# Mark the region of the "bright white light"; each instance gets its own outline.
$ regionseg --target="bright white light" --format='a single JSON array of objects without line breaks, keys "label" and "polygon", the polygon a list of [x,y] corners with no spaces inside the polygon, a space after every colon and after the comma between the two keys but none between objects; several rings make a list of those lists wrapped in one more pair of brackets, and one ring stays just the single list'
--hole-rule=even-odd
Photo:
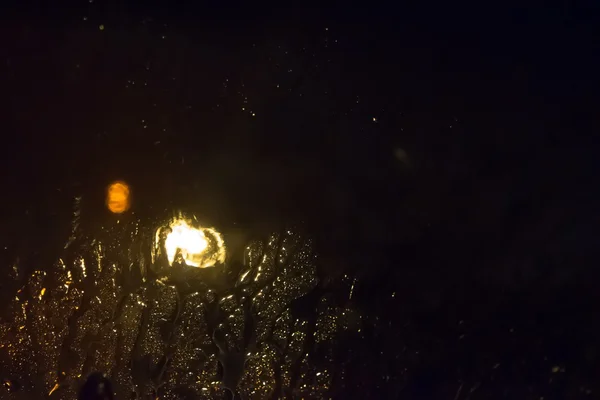
[{"label": "bright white light", "polygon": [[212,266],[219,262],[224,262],[225,258],[225,251],[224,242],[220,234],[216,230],[209,228],[196,227],[192,222],[184,219],[173,219],[169,225],[170,230],[165,240],[165,245],[168,261],[172,266],[179,248],[181,255],[185,261],[186,265],[190,266],[203,268]]}]

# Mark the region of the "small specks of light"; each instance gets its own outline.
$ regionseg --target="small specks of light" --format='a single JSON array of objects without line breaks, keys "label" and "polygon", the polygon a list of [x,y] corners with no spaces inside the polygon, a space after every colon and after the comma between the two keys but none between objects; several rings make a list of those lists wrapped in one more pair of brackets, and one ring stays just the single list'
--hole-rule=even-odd
[{"label": "small specks of light", "polygon": [[[243,361],[244,378],[239,385],[240,390],[257,398],[265,398],[276,391],[273,366],[279,359],[276,346],[260,346],[272,334],[278,345],[283,339],[292,355],[300,352],[310,332],[307,321],[294,318],[289,310],[281,314],[281,309],[288,306],[293,299],[308,293],[316,282],[311,246],[298,238],[285,238],[286,260],[280,271],[275,264],[281,246],[278,235],[272,237],[272,246],[267,248],[262,240],[248,248],[249,264],[241,275],[248,279],[260,271],[260,279],[268,285],[257,285],[244,281],[252,289],[239,296],[232,292],[205,297],[203,286],[191,287],[196,290],[183,303],[179,303],[179,289],[166,277],[148,278],[152,291],[147,284],[139,293],[125,294],[118,280],[121,272],[112,256],[112,243],[103,251],[99,243],[91,245],[94,252],[91,258],[76,258],[66,266],[61,260],[51,280],[42,281],[43,272],[38,272],[21,291],[32,294],[34,299],[43,294],[45,303],[32,302],[29,307],[21,294],[17,294],[21,300],[15,304],[16,313],[8,329],[1,332],[10,342],[0,344],[6,348],[16,371],[21,371],[26,381],[31,380],[28,365],[36,365],[33,373],[44,372],[44,382],[30,398],[72,397],[72,391],[66,386],[56,382],[76,382],[86,374],[79,369],[61,369],[55,362],[64,358],[65,342],[78,351],[93,342],[94,332],[100,332],[108,338],[98,350],[98,369],[109,370],[114,360],[126,369],[126,380],[129,375],[129,363],[142,323],[148,327],[139,348],[157,360],[166,355],[167,344],[162,333],[164,327],[177,352],[172,363],[166,364],[164,378],[155,385],[164,385],[166,392],[186,381],[206,397],[218,397],[223,391],[223,383],[214,381],[219,360],[215,354],[202,354],[204,366],[197,370],[192,369],[204,349],[188,344],[190,339],[203,338],[198,346],[210,340],[207,321],[211,308],[206,307],[205,301],[218,302],[227,319],[218,325],[227,346],[239,344],[235,339],[244,337],[247,323],[244,305],[256,301],[258,315],[255,327],[257,348],[248,348],[246,343],[235,349],[233,362]],[[194,218],[184,219],[180,216],[165,223],[157,232],[161,251],[166,252],[166,241],[180,223],[205,241],[198,246],[202,251],[201,256],[190,261],[203,267],[225,246],[215,229],[202,227]],[[299,385],[305,384],[299,398],[326,398],[332,379],[330,372],[320,368],[317,379],[307,385],[317,372],[311,368],[299,376]],[[346,329],[338,316],[349,313],[325,301],[326,307],[318,307],[319,323],[314,329],[321,336],[333,341],[337,330]],[[72,336],[66,328],[73,315],[76,319],[76,325],[88,328],[79,330]],[[292,377],[291,363],[281,363],[282,376]],[[78,284],[87,272],[91,272],[85,286],[89,299]],[[40,365],[30,353],[32,349],[45,354]],[[181,318],[171,324],[169,320],[175,311]],[[137,231],[136,225],[130,226],[133,237]],[[189,276],[208,276],[212,274],[195,274]],[[256,299],[254,288],[260,290]],[[11,382],[15,387],[21,379]],[[14,353],[15,346],[23,349]],[[43,288],[50,294],[46,298]]]},{"label": "small specks of light", "polygon": [[106,28],[105,27],[102,23],[100,26],[99,24],[99,30],[102,31]]},{"label": "small specks of light", "polygon": [[375,124],[376,123],[378,122],[378,119],[375,117],[373,117],[372,120]]},{"label": "small specks of light", "polygon": [[128,210],[130,206],[130,190],[128,185],[124,182],[118,182],[120,181],[112,183],[107,190],[106,204],[111,212],[119,214],[124,212]]},{"label": "small specks of light", "polygon": [[41,302],[42,297],[43,297],[46,291],[46,288],[42,288],[38,297]]}]

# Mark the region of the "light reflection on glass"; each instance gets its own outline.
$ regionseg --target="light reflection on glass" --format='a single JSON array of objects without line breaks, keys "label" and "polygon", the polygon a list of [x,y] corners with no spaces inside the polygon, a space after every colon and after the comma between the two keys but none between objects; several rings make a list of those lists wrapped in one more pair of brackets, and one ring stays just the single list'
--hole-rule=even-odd
[{"label": "light reflection on glass", "polygon": [[201,268],[211,267],[217,263],[223,263],[225,260],[225,248],[223,239],[220,233],[212,228],[205,228],[196,226],[189,220],[178,218],[171,221],[168,226],[169,230],[165,240],[165,248],[167,257],[170,265],[174,263],[179,255],[181,256],[186,265]]}]

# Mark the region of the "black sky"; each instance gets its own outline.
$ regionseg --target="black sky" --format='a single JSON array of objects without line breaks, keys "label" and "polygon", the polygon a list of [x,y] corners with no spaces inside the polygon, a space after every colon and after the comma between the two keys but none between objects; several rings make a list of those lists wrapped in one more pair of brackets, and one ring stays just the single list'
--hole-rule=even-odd
[{"label": "black sky", "polygon": [[[598,40],[595,31],[597,4],[456,7],[442,4],[349,6],[341,4],[316,7],[212,2],[203,4],[146,2],[144,6],[94,0],[59,5],[22,3],[2,13],[2,75],[5,146],[3,179],[13,195],[5,196],[7,260],[25,243],[66,234],[72,198],[80,193],[98,200],[106,182],[119,178],[130,181],[136,191],[139,213],[148,215],[172,207],[191,207],[218,223],[254,224],[257,220],[303,220],[324,240],[324,251],[360,268],[376,254],[378,264],[441,268],[441,275],[475,277],[516,285],[520,275],[544,275],[548,263],[569,271],[562,263],[577,258],[580,266],[592,263],[597,219],[596,157]],[[409,156],[409,164],[392,156],[399,147]],[[94,214],[100,216],[101,200],[90,201]]]},{"label": "black sky", "polygon": [[[417,391],[443,379],[433,370],[458,362],[457,376],[477,376],[478,368],[502,352],[503,364],[516,366],[490,384],[496,394],[522,384],[554,361],[565,363],[574,383],[600,370],[594,337],[600,333],[596,323],[599,205],[597,141],[598,124],[599,11],[597,2],[456,6],[450,3],[380,4],[263,5],[225,2],[147,2],[140,4],[88,0],[63,2],[3,4],[0,13],[0,88],[3,143],[0,262],[9,266],[18,255],[30,269],[52,264],[69,232],[74,196],[83,196],[82,219],[87,230],[110,219],[102,204],[105,185],[116,178],[128,181],[135,195],[134,211],[143,219],[181,208],[191,210],[220,227],[248,229],[301,221],[316,239],[327,274],[349,273],[360,277],[359,305],[398,329],[406,346],[432,349],[428,372],[414,381],[414,398],[435,398]],[[455,329],[474,339],[456,343],[447,321],[467,321]],[[566,393],[549,390],[546,398],[567,398]]]}]

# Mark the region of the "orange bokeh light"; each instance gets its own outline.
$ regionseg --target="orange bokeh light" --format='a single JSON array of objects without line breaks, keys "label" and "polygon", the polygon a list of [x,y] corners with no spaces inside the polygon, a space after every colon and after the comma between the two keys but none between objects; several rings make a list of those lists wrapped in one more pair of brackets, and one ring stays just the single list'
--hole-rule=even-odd
[{"label": "orange bokeh light", "polygon": [[111,212],[119,214],[124,212],[128,210],[130,206],[130,190],[128,185],[124,182],[115,182],[108,186],[107,192],[106,203],[108,208]]}]

